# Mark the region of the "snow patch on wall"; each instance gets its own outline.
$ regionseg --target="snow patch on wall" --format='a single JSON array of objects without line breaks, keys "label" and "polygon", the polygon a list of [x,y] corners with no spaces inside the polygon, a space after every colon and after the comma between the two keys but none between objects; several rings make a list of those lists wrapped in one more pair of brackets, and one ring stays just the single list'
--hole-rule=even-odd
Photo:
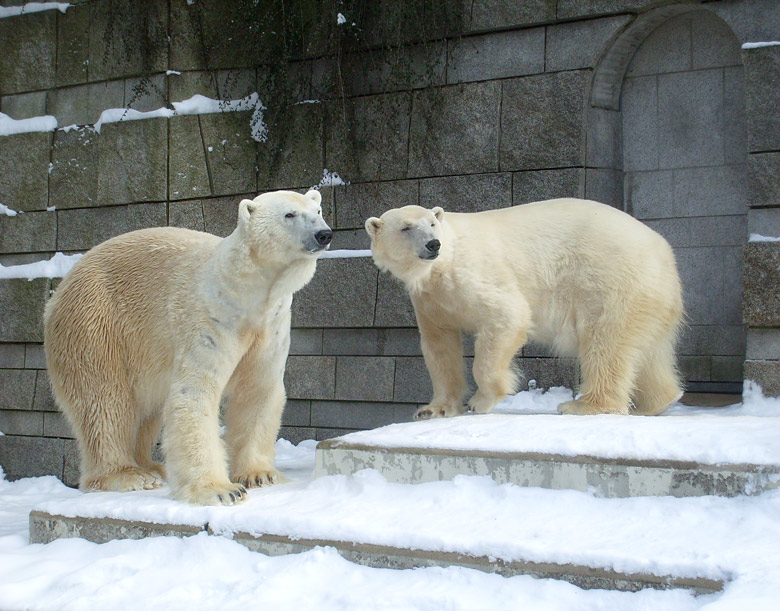
[{"label": "snow patch on wall", "polygon": [[0,136],[7,136],[16,134],[36,132],[47,132],[55,130],[58,124],[57,119],[53,116],[40,116],[26,119],[16,120],[5,114],[0,111]]},{"label": "snow patch on wall", "polygon": [[28,14],[50,10],[58,10],[63,13],[71,6],[69,3],[51,2],[31,2],[20,6],[0,7],[0,18],[12,17],[24,14]]},{"label": "snow patch on wall", "polygon": [[27,264],[8,266],[4,266],[0,263],[0,279],[18,279],[25,278],[29,280],[33,280],[39,278],[58,278],[64,276],[82,256],[82,254],[66,255],[58,251],[51,259]]},{"label": "snow patch on wall", "polygon": [[767,47],[774,46],[780,46],[780,41],[768,41],[764,42],[748,42],[744,43],[741,47],[743,49],[751,49]]}]

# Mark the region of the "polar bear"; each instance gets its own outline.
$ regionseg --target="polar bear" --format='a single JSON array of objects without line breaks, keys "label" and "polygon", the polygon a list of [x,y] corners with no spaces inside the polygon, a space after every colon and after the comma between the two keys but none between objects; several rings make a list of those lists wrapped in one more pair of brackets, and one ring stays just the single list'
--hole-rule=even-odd
[{"label": "polar bear", "polygon": [[681,286],[672,249],[660,235],[627,214],[598,202],[565,198],[476,213],[445,213],[441,207],[402,206],[366,221],[374,261],[380,269],[388,271],[405,283],[415,310],[424,358],[433,384],[433,401],[416,412],[416,419],[463,414],[462,399],[466,389],[463,373],[461,330],[475,334],[474,378],[479,388],[467,403],[470,412],[489,413],[496,403],[515,390],[516,375],[511,365],[515,354],[528,340],[548,345],[560,356],[579,356],[582,380],[579,399],[562,404],[558,410],[565,414],[632,413],[651,415],[663,412],[683,395],[673,351],[683,315]]},{"label": "polar bear", "polygon": [[[288,191],[270,192],[239,202],[237,229],[224,239],[209,234],[178,228],[144,229],[117,236],[91,249],[68,273],[45,308],[45,352],[55,400],[75,431],[81,458],[80,488],[87,490],[135,490],[159,487],[167,475],[174,498],[197,504],[232,504],[246,498],[246,488],[275,483],[281,476],[274,468],[274,447],[285,399],[283,376],[289,345],[292,295],[313,277],[317,258],[330,244],[332,233],[322,216],[320,192],[312,190],[304,195]],[[151,451],[162,424],[165,467],[152,461]],[[226,444],[220,438],[219,408],[222,397],[226,400]]]}]

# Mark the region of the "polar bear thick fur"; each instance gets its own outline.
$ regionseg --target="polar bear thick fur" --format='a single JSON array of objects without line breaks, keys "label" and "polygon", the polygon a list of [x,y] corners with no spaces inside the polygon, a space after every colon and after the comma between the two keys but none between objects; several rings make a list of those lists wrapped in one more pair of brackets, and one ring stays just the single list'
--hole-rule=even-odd
[{"label": "polar bear thick fur", "polygon": [[681,396],[682,390],[676,368],[674,348],[683,313],[681,286],[672,249],[660,235],[622,211],[595,202],[575,199],[558,199],[477,213],[445,213],[442,208],[401,207],[365,221],[375,263],[404,282],[415,308],[423,354],[433,385],[433,400],[417,411],[416,418],[458,415],[464,411],[462,401],[466,388],[463,373],[461,331],[475,334],[474,378],[479,388],[467,403],[471,411],[485,413],[515,388],[516,377],[511,364],[516,353],[528,340],[550,346],[559,355],[578,356],[582,374],[581,397],[558,407],[567,414],[632,413],[651,415],[661,413]]},{"label": "polar bear thick fur", "polygon": [[[331,230],[322,218],[319,192],[297,193],[279,190],[239,202],[237,229],[226,238],[178,228],[154,228],[131,232],[111,239],[90,250],[65,277],[45,309],[45,351],[55,399],[75,431],[81,458],[80,487],[89,490],[133,490],[160,487],[167,476],[174,498],[198,504],[231,504],[246,498],[246,488],[277,482],[281,477],[274,467],[274,446],[285,401],[283,374],[289,347],[291,296],[314,276],[317,256],[330,244]],[[162,426],[165,467],[152,461],[151,452]],[[219,407],[223,394],[226,401],[226,444],[220,437]]]}]

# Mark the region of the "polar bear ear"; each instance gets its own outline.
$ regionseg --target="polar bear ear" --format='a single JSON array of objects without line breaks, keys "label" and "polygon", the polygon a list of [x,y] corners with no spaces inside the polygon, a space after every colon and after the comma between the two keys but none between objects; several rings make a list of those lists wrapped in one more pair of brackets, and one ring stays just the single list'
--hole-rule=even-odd
[{"label": "polar bear ear", "polygon": [[441,221],[444,215],[444,209],[440,207],[435,207],[431,209],[431,211],[437,220]]},{"label": "polar bear ear", "polygon": [[239,221],[247,222],[250,218],[251,214],[255,212],[259,205],[258,203],[252,200],[247,199],[243,199],[239,205]]},{"label": "polar bear ear", "polygon": [[305,195],[307,197],[313,200],[318,206],[321,202],[322,197],[320,191],[313,189],[308,191]]},{"label": "polar bear ear", "polygon": [[380,228],[382,224],[382,220],[376,217],[372,217],[367,219],[365,223],[365,228],[368,234],[373,239]]}]

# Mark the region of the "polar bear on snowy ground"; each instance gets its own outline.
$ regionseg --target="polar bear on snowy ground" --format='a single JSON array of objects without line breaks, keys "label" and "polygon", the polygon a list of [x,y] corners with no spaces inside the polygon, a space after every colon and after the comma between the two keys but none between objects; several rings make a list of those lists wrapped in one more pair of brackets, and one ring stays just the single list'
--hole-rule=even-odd
[{"label": "polar bear on snowy ground", "polygon": [[[314,276],[317,256],[330,244],[332,233],[322,217],[320,192],[277,191],[239,202],[237,229],[224,239],[205,233],[175,228],[154,228],[131,232],[106,241],[89,251],[66,276],[45,309],[45,351],[55,399],[73,427],[81,454],[81,489],[125,491],[160,487],[166,470],[174,497],[197,504],[231,504],[246,498],[246,488],[278,482],[280,475],[274,468],[274,446],[285,401],[283,374],[289,347],[291,296]],[[150,453],[162,426],[166,466],[153,462]],[[219,407],[222,396],[226,396],[227,454],[219,432]]]},{"label": "polar bear on snowy ground", "polygon": [[465,412],[462,401],[466,388],[463,372],[461,330],[476,334],[473,376],[479,388],[467,404],[471,412],[486,413],[515,388],[516,376],[511,365],[516,352],[529,340],[548,345],[560,356],[578,356],[583,379],[580,398],[560,405],[559,412],[570,414],[660,414],[681,397],[682,389],[676,369],[674,349],[683,314],[681,286],[672,249],[660,235],[627,214],[606,205],[578,199],[559,199],[476,213],[445,213],[442,208],[401,207],[365,221],[375,264],[403,281],[410,295],[417,318],[425,362],[431,377],[434,395],[431,403],[417,410],[416,418],[451,416]]}]

